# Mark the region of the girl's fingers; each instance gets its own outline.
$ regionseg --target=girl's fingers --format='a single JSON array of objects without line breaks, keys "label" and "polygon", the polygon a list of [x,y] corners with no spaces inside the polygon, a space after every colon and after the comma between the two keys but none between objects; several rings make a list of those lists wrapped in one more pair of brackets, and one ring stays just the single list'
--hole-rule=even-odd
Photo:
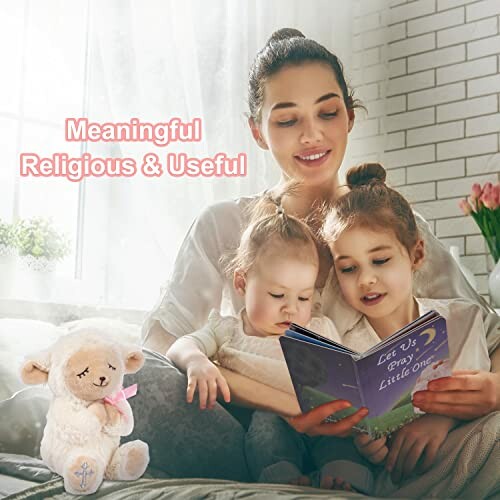
[{"label": "girl's fingers", "polygon": [[423,441],[416,441],[410,449],[407,454],[404,462],[402,466],[402,477],[406,477],[410,475],[415,469],[418,461],[424,451],[426,447],[426,442],[422,440]]},{"label": "girl's fingers", "polygon": [[208,393],[207,381],[205,380],[199,380],[198,383],[198,387],[199,399],[200,409],[204,409],[206,408]]},{"label": "girl's fingers", "polygon": [[216,379],[211,379],[207,381],[208,389],[208,408],[211,409],[215,406],[216,401],[217,397],[217,383]]},{"label": "girl's fingers", "polygon": [[228,403],[230,402],[230,390],[226,380],[224,377],[221,377],[217,379],[219,388],[225,402]]},{"label": "girl's fingers", "polygon": [[188,403],[192,403],[194,396],[195,390],[196,392],[197,383],[196,379],[191,379],[191,377],[188,381],[186,399]]},{"label": "girl's fingers", "polygon": [[401,433],[397,433],[395,437],[390,446],[390,450],[387,457],[386,464],[386,470],[392,472],[394,468],[403,442],[403,438]]},{"label": "girl's fingers", "polygon": [[399,483],[402,477],[403,473],[403,467],[409,453],[413,445],[413,441],[404,438],[400,446],[398,454],[395,461],[391,475],[391,478],[394,483]]},{"label": "girl's fingers", "polygon": [[435,441],[428,444],[426,448],[424,458],[418,470],[422,473],[428,470],[433,464],[441,443],[439,441]]}]

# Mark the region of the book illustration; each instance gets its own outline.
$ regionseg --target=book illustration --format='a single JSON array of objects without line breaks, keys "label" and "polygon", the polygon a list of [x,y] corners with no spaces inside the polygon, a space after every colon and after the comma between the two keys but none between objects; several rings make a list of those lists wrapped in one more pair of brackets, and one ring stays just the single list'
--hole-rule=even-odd
[{"label": "book illustration", "polygon": [[414,392],[426,387],[430,380],[451,374],[448,350],[446,321],[436,313],[429,313],[362,354],[353,352],[329,340],[321,338],[312,331],[308,341],[308,330],[293,325],[293,330],[285,334],[280,340],[301,409],[305,412],[321,404],[337,399],[348,399],[353,406],[326,419],[333,422],[353,413],[365,405],[371,413],[355,427],[375,438],[391,433],[419,416],[423,412],[413,407],[411,399]]}]

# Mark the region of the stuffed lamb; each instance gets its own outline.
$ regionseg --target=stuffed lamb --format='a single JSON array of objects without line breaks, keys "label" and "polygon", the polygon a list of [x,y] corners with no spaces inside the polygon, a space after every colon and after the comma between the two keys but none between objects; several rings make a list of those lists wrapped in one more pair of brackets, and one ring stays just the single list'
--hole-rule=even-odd
[{"label": "stuffed lamb", "polygon": [[66,490],[73,494],[92,494],[97,490],[104,479],[117,480],[133,480],[139,478],[145,471],[149,461],[149,450],[147,444],[139,440],[132,441],[120,446],[120,436],[126,436],[132,432],[134,424],[132,410],[126,398],[134,394],[135,387],[122,390],[124,374],[137,372],[143,366],[144,358],[139,347],[112,339],[99,327],[83,326],[60,338],[48,349],[27,359],[22,367],[21,376],[24,382],[30,384],[40,384],[47,383],[53,393],[53,397],[48,413],[40,450],[42,458],[49,468],[63,477]]}]

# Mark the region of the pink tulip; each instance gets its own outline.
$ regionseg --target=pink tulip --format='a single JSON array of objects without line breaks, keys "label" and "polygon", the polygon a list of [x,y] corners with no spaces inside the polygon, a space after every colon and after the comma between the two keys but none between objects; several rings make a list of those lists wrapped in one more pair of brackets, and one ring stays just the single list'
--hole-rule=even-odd
[{"label": "pink tulip", "polygon": [[491,182],[487,182],[484,186],[482,194],[480,198],[480,200],[484,205],[487,209],[492,209],[496,208],[495,205],[495,194],[493,186]]},{"label": "pink tulip", "polygon": [[472,200],[476,200],[480,198],[482,193],[482,190],[480,184],[476,183],[475,182],[472,186],[472,191],[471,198]]},{"label": "pink tulip", "polygon": [[470,215],[472,212],[472,208],[470,204],[467,200],[468,199],[462,199],[461,201],[460,199],[459,205],[465,215]]},{"label": "pink tulip", "polygon": [[494,207],[495,209],[499,207],[500,205],[500,183],[497,183],[493,188],[493,197]]}]

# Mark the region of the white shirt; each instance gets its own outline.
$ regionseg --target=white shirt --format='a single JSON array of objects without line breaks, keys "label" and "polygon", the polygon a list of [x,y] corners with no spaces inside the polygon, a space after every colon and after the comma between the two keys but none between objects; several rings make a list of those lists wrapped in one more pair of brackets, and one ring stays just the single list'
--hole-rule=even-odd
[{"label": "white shirt", "polygon": [[[260,337],[248,335],[244,332],[241,312],[236,316],[221,316],[218,311],[214,310],[210,312],[207,324],[201,329],[191,334],[186,335],[182,339],[193,339],[201,351],[211,359],[217,360],[220,365],[262,383],[288,393],[295,394],[279,341],[279,335]],[[317,333],[336,342],[340,342],[340,338],[332,321],[324,316],[312,317],[307,327]]]},{"label": "white shirt", "polygon": [[[216,309],[233,316],[243,307],[243,300],[234,290],[231,279],[224,276],[220,263],[220,257],[238,247],[242,230],[246,227],[248,207],[259,195],[216,203],[206,208],[194,222],[188,232],[179,251],[171,277],[162,289],[160,298],[143,325],[143,340],[145,340],[153,324],[158,320],[167,332],[177,337],[199,330],[206,323],[210,310]],[[490,353],[500,344],[500,324],[498,316],[472,288],[449,253],[431,232],[427,222],[416,213],[417,224],[425,244],[426,256],[424,264],[415,274],[414,295],[418,297],[431,297],[436,299],[467,298],[480,305]],[[321,296],[320,311],[334,321],[337,330],[341,333],[351,329],[359,320],[361,315],[345,303],[340,292],[334,271],[332,268]]]},{"label": "white shirt", "polygon": [[[432,310],[436,311],[444,317],[447,323],[448,341],[450,360],[453,369],[471,369],[490,371],[490,362],[486,340],[486,336],[480,308],[477,304],[461,299],[439,300],[423,298],[416,298],[420,316]],[[359,353],[363,353],[381,341],[377,334],[364,315],[353,328],[341,335],[341,343]]]}]

